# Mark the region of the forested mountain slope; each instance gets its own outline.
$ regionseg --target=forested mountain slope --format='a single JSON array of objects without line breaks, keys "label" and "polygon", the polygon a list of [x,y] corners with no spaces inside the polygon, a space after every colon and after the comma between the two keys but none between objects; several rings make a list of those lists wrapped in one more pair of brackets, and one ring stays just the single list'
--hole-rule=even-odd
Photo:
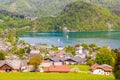
[{"label": "forested mountain slope", "polygon": [[94,5],[98,5],[103,7],[106,8],[107,8],[116,13],[119,14],[120,10],[120,0],[0,0],[0,9],[5,10],[12,12],[20,13],[25,15],[34,16],[40,17],[43,16],[55,16],[59,15],[59,13],[63,10],[66,5],[76,1],[82,1],[94,4]]}]

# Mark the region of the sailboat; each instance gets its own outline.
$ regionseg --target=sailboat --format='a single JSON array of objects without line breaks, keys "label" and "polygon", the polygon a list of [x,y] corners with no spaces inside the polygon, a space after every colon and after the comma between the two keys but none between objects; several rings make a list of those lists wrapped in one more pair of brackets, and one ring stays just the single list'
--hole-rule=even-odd
[{"label": "sailboat", "polygon": [[67,34],[66,36],[67,40],[69,37]]}]

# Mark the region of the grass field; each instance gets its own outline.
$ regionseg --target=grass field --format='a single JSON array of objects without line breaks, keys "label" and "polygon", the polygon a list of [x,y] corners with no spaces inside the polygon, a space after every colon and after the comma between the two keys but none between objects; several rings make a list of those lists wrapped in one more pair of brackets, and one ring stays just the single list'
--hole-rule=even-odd
[{"label": "grass field", "polygon": [[84,73],[0,73],[0,80],[114,80],[114,77],[112,76],[110,76],[96,75]]},{"label": "grass field", "polygon": [[81,71],[89,71],[90,67],[87,65],[70,65],[71,68],[77,68]]}]

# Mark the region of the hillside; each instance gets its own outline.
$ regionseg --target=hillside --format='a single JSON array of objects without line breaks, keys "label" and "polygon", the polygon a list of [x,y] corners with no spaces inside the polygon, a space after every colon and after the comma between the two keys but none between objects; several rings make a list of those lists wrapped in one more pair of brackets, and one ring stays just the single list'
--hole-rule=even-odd
[{"label": "hillside", "polygon": [[71,0],[0,0],[0,8],[3,10],[7,10],[7,11],[19,13],[30,16],[39,16],[37,17],[46,16],[55,15],[55,16],[66,6],[64,5],[71,3],[69,2],[74,2]]},{"label": "hillside", "polygon": [[0,9],[5,10],[12,12],[14,12],[30,16],[39,16],[37,17],[46,16],[55,16],[59,15],[59,13],[63,10],[66,5],[76,1],[83,1],[89,3],[93,3],[91,4],[102,6],[102,7],[110,9],[110,10],[119,15],[120,13],[120,0],[0,0]]},{"label": "hillside", "polygon": [[[59,16],[54,18],[44,18],[44,19],[42,18],[36,21],[40,22],[38,24],[40,27],[42,23],[43,25],[44,23],[43,27],[52,28],[54,27],[54,30],[57,31],[63,31],[64,29],[68,29],[70,31],[94,31],[98,30],[96,31],[103,30],[113,30],[120,29],[120,18],[117,16],[113,14],[112,13],[112,12],[104,8],[102,8],[98,6],[97,6],[91,4],[78,1],[67,5],[63,10]],[[41,30],[39,26],[36,30]]]},{"label": "hillside", "polygon": [[47,32],[64,31],[82,31],[89,31],[112,30],[120,30],[120,17],[112,13],[112,12],[105,8],[102,8],[98,6],[88,3],[77,1],[78,2],[71,3],[66,6],[65,7],[57,17],[52,17],[46,16],[48,17],[43,17],[39,18],[34,21],[32,21],[22,18],[24,19],[22,19],[18,17],[10,16],[11,15],[0,14],[0,19],[4,20],[4,22],[0,22],[0,28],[6,28],[6,26],[10,27],[11,28],[17,28],[20,32],[23,31],[34,31]]}]

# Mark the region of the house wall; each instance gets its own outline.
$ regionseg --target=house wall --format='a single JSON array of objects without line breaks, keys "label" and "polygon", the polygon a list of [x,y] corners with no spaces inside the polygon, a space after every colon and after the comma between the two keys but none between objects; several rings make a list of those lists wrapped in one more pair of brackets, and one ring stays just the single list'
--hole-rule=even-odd
[{"label": "house wall", "polygon": [[54,63],[50,62],[45,63],[47,62],[43,62],[43,64],[42,62],[40,66],[43,67],[48,67],[52,65]]},{"label": "house wall", "polygon": [[61,62],[54,62],[54,65],[63,65],[63,63]]},{"label": "house wall", "polygon": [[93,74],[100,74],[104,75],[104,71],[100,69],[97,69],[93,71]]},{"label": "house wall", "polygon": [[27,72],[29,72],[34,71],[34,67],[32,65],[28,65],[26,71]]},{"label": "house wall", "polygon": [[75,62],[69,61],[65,61],[64,64],[78,64]]},{"label": "house wall", "polygon": [[95,70],[91,73],[96,74],[107,75],[111,75],[111,72],[105,72],[105,71],[101,69],[97,69]]}]

